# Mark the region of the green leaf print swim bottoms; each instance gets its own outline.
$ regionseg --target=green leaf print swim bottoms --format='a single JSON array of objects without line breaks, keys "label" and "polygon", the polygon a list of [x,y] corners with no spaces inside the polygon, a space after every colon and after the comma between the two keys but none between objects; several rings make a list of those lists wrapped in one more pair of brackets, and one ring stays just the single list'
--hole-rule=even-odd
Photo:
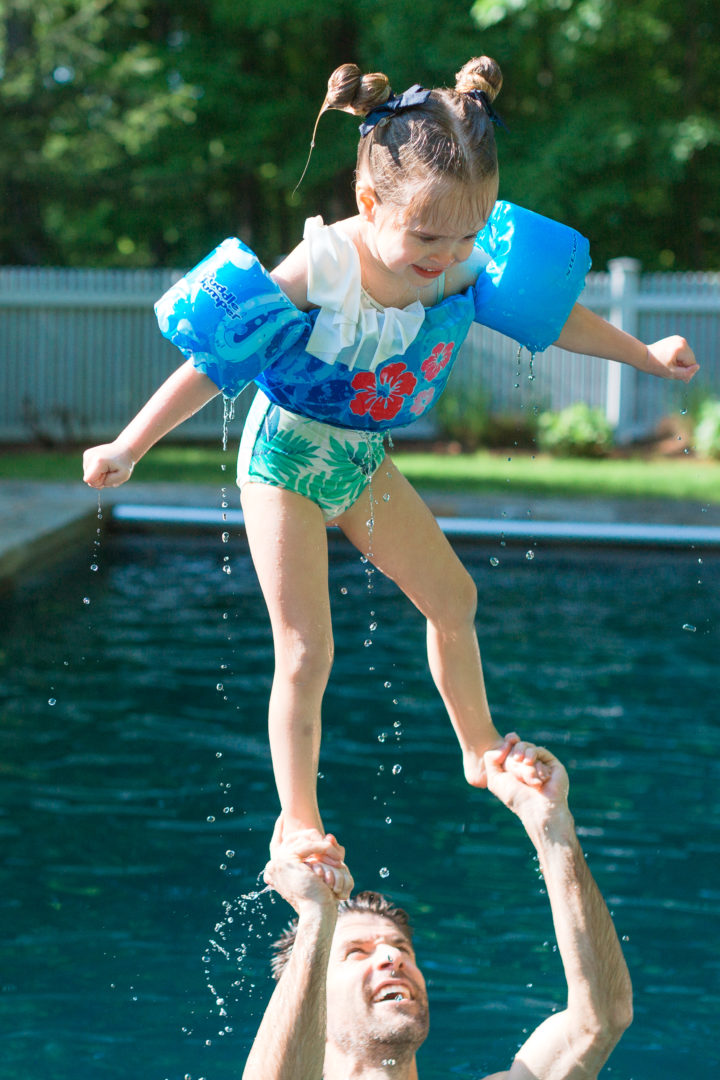
[{"label": "green leaf print swim bottoms", "polygon": [[369,483],[372,476],[385,458],[383,432],[363,431],[337,427],[295,414],[271,402],[262,391],[258,391],[251,406],[244,428],[239,451],[237,481],[240,488],[249,482],[257,482],[287,489],[309,498],[319,506],[326,521],[332,521],[350,508]]}]

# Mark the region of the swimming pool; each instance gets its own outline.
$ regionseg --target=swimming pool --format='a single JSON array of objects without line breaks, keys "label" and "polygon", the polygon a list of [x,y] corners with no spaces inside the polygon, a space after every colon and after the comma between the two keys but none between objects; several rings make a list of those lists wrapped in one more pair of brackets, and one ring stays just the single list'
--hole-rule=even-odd
[{"label": "swimming pool", "polygon": [[[0,881],[0,1079],[65,1080],[77,1077],[229,1080],[238,1076],[269,992],[266,944],[290,913],[270,896],[239,902],[255,885],[277,807],[267,751],[264,716],[271,675],[271,640],[249,557],[240,542],[209,534],[112,534],[63,565],[18,585],[0,630],[2,693],[0,833],[4,852]],[[609,1062],[606,1075],[636,1080],[712,1075],[720,1065],[717,1041],[720,891],[720,738],[715,702],[718,642],[720,555],[697,551],[601,550],[484,544],[458,545],[481,590],[479,630],[495,723],[549,743],[570,769],[572,804],[590,865],[615,915],[635,984],[636,1021]],[[344,841],[358,886],[383,888],[412,912],[431,999],[431,1035],[419,1058],[421,1080],[477,1077],[506,1066],[523,1038],[565,995],[547,904],[521,827],[492,797],[464,785],[456,744],[426,671],[423,623],[378,573],[370,577],[351,549],[338,540],[330,570],[338,653],[325,707],[320,789],[325,821]]]}]

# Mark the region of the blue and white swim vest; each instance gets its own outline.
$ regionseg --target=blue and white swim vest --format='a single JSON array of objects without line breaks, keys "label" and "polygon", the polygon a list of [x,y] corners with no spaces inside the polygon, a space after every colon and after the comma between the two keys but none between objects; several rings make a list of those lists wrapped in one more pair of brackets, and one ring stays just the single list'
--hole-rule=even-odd
[{"label": "blue and white swim vest", "polygon": [[421,417],[438,399],[473,320],[502,332],[533,352],[542,351],[557,339],[583,286],[590,263],[588,241],[571,228],[506,202],[497,202],[472,254],[484,264],[474,285],[425,309],[419,301],[403,309],[378,307],[362,290],[359,257],[353,243],[343,232],[317,218],[306,221],[305,236],[308,252],[308,300],[318,306],[305,313],[294,306],[248,247],[235,237],[225,240],[154,305],[162,333],[231,399],[253,380],[273,402],[297,414],[339,426],[364,430],[381,430],[406,425]]}]

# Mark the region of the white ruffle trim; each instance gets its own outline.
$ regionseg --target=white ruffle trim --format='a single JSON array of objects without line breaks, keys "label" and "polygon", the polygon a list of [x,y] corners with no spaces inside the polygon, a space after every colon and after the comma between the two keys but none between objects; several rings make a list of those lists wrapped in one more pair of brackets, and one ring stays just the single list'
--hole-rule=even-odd
[{"label": "white ruffle trim", "polygon": [[373,371],[384,360],[404,354],[419,332],[425,317],[425,309],[419,299],[404,309],[390,307],[379,309],[371,304],[362,291],[360,262],[357,250],[349,237],[332,225],[324,226],[321,216],[306,219],[304,234],[308,255],[308,300],[320,309],[305,351],[327,363],[333,364],[339,359],[351,370],[358,364],[361,369]]}]

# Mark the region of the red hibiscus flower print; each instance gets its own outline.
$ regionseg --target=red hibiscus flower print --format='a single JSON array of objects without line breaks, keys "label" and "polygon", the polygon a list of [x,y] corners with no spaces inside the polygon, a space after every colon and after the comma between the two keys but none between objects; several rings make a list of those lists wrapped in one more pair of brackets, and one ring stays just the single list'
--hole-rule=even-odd
[{"label": "red hibiscus flower print", "polygon": [[451,358],[454,342],[444,343],[441,342],[433,348],[432,352],[423,362],[421,366],[421,371],[429,381],[434,379],[439,373],[449,362]]},{"label": "red hibiscus flower print", "polygon": [[361,372],[354,376],[351,385],[357,392],[350,404],[350,411],[356,415],[364,415],[369,413],[373,420],[378,421],[391,420],[397,415],[404,403],[404,399],[414,392],[417,380],[401,361],[385,365],[377,374],[370,372]]},{"label": "red hibiscus flower print", "polygon": [[433,398],[435,393],[434,388],[430,387],[422,391],[415,397],[411,406],[410,410],[415,416],[419,416],[426,410]]}]

